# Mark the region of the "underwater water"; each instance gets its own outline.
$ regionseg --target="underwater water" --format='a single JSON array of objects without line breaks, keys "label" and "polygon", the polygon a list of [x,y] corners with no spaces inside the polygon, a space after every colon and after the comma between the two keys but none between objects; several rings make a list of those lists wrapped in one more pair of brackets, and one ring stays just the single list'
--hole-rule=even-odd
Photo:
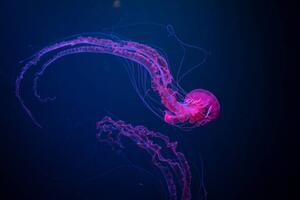
[{"label": "underwater water", "polygon": [[[281,66],[284,52],[283,27],[279,3],[252,1],[145,1],[102,0],[72,1],[32,1],[13,1],[4,5],[5,23],[3,34],[4,57],[0,75],[2,92],[1,103],[4,142],[3,177],[7,199],[99,199],[104,200],[127,199],[153,200],[166,199],[269,199],[282,197],[283,193],[274,193],[274,188],[279,189],[274,183],[281,170],[278,142],[282,139],[283,93]],[[153,75],[141,63],[152,63],[152,58],[138,45],[128,45],[126,57],[116,53],[95,52],[95,44],[72,51],[82,52],[62,57],[50,64],[46,70],[39,74],[42,64],[53,57],[54,53],[41,58],[41,65],[34,65],[22,75],[22,84],[17,83],[23,67],[36,58],[43,48],[60,43],[88,37],[107,38],[118,41],[119,49],[126,45],[123,41],[137,42],[155,50],[166,60],[169,72],[175,81],[169,86],[177,93],[178,106],[185,105],[177,110],[173,108],[171,92],[158,89],[169,85],[158,79],[156,87],[152,86]],[[189,100],[184,99],[185,95],[197,88],[202,88],[212,93],[201,93],[201,97],[215,100],[200,111],[205,113],[200,118],[189,113],[195,99]],[[153,142],[162,148],[158,155],[171,160],[156,158],[156,147],[147,140],[159,132]],[[189,114],[201,123],[192,122],[181,116],[183,111]],[[105,133],[111,131],[115,133],[105,139],[99,137],[99,129]],[[139,65],[127,59],[132,51],[131,57],[141,56]],[[105,116],[124,121],[127,125],[110,122]],[[218,113],[205,123],[201,120],[214,112]],[[166,144],[177,142],[176,152]],[[179,120],[165,117],[166,110],[170,117],[180,115]],[[45,97],[50,97],[47,102],[41,101]],[[179,125],[181,120],[189,125]],[[167,175],[169,171],[173,173],[173,178]],[[104,47],[111,49],[111,42]],[[177,192],[171,190],[174,183]],[[156,65],[164,66],[159,60]],[[157,55],[151,51],[151,56]]]}]

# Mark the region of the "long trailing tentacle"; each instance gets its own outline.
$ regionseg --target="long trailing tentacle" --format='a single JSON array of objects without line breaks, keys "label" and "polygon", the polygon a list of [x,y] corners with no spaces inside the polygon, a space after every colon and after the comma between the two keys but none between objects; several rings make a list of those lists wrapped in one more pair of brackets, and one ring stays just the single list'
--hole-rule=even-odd
[{"label": "long trailing tentacle", "polygon": [[[101,121],[97,122],[97,126],[98,132],[97,136],[100,141],[105,142],[109,144],[114,147],[115,146],[122,149],[125,148],[125,144],[122,142],[122,138],[127,138],[131,140],[140,148],[146,151],[150,155],[152,159],[152,163],[160,170],[165,179],[168,189],[171,200],[176,200],[179,193],[176,184],[175,177],[178,177],[178,181],[181,187],[181,200],[191,200],[191,193],[190,189],[191,183],[191,174],[189,165],[183,153],[176,151],[177,142],[173,142],[166,136],[158,132],[150,131],[145,127],[140,125],[138,126],[133,126],[124,122],[120,120],[116,121],[109,117],[104,117]],[[169,154],[165,154],[164,151],[170,152]]]}]

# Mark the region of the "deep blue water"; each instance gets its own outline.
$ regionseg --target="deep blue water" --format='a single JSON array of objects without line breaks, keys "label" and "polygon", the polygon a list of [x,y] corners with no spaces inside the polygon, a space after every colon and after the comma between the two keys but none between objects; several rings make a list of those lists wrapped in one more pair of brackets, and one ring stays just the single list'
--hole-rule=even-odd
[{"label": "deep blue water", "polygon": [[[282,68],[285,53],[284,26],[280,4],[272,1],[218,1],[198,1],[194,0],[180,1],[130,1],[120,0],[120,5],[112,0],[38,1],[12,1],[3,5],[2,54],[4,58],[0,73],[2,118],[4,143],[3,147],[2,170],[7,197],[2,199],[99,199],[104,200],[127,199],[167,199],[166,185],[162,176],[151,164],[150,157],[132,144],[123,153],[116,153],[107,145],[96,140],[95,122],[107,114],[135,125],[143,125],[152,130],[158,131],[179,142],[178,150],[185,154],[192,168],[193,180],[192,191],[193,199],[220,199],[224,200],[269,199],[284,197],[280,184],[275,183],[283,170],[280,160],[282,156],[279,145],[283,137],[283,103]],[[33,98],[31,86],[34,70],[29,72],[22,89],[22,95],[44,128],[37,128],[24,111],[14,95],[15,80],[22,66],[19,62],[54,41],[61,40],[70,35],[91,32],[112,32],[124,39],[128,39],[158,47],[169,57],[171,73],[176,74],[182,53],[179,43],[168,35],[165,28],[153,24],[173,25],[178,37],[183,41],[200,47],[210,52],[207,60],[183,79],[181,86],[188,91],[197,88],[204,88],[213,92],[219,99],[221,106],[221,115],[217,120],[187,133],[166,124],[153,115],[144,105],[132,87],[125,68],[119,58],[113,56],[96,54],[85,54],[66,57],[50,67],[41,80],[40,89],[42,94],[58,97],[55,101],[43,105]],[[194,49],[186,48],[183,71],[196,64],[201,62],[204,54]]]}]

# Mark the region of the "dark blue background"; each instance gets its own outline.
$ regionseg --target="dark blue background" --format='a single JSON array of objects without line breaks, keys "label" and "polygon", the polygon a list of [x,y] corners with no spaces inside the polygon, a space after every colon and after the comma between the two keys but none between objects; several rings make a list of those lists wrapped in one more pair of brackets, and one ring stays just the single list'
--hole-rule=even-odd
[{"label": "dark blue background", "polygon": [[[3,154],[1,165],[1,177],[5,185],[2,199],[166,199],[163,179],[148,163],[149,159],[146,154],[139,154],[134,147],[129,147],[125,153],[136,166],[140,166],[146,170],[124,167],[109,172],[112,168],[128,164],[122,155],[118,155],[106,145],[98,142],[95,137],[95,121],[100,119],[110,111],[121,119],[136,125],[141,124],[152,130],[160,131],[179,143],[179,150],[185,153],[192,164],[194,174],[203,168],[208,199],[288,199],[285,190],[286,180],[281,147],[288,131],[284,127],[285,119],[283,101],[284,95],[283,86],[286,56],[286,22],[284,16],[287,11],[276,1],[221,1],[217,0],[207,1],[184,0],[180,1],[121,1],[121,7],[115,8],[112,1],[93,0],[69,1],[35,1],[11,1],[2,5],[2,64],[0,70],[1,96],[1,131]],[[45,75],[41,83],[41,90],[46,95],[57,95],[57,101],[42,105],[32,98],[29,78],[24,87],[25,98],[45,128],[41,129],[35,127],[23,110],[14,95],[14,82],[21,66],[18,62],[34,53],[51,42],[76,33],[100,31],[107,27],[111,27],[131,22],[153,22],[173,25],[179,37],[186,42],[200,46],[212,52],[207,61],[183,80],[182,85],[187,91],[200,87],[212,90],[219,99],[222,109],[220,117],[214,122],[194,130],[190,134],[182,133],[158,120],[141,102],[131,86],[125,70],[118,58],[105,55],[81,55],[68,57],[57,63]],[[163,49],[174,63],[174,72],[180,48],[172,48],[172,42],[166,43],[163,31],[154,36],[143,26],[136,26],[131,29],[127,28],[124,37],[144,43],[150,43]],[[193,184],[194,199],[200,199],[205,195]],[[187,59],[197,61],[198,57],[192,53]],[[199,154],[205,165],[200,167]]]}]

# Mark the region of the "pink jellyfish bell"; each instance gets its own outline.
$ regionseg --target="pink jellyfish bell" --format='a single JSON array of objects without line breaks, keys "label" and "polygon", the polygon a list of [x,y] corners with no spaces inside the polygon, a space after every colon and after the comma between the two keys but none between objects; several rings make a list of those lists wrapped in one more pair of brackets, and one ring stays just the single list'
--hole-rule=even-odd
[{"label": "pink jellyfish bell", "polygon": [[188,107],[189,107],[190,113],[189,121],[191,124],[202,125],[203,125],[215,119],[219,116],[220,112],[220,106],[219,102],[215,96],[210,92],[206,90],[202,89],[196,89],[194,90],[193,90],[187,94],[184,100],[184,104]]}]

